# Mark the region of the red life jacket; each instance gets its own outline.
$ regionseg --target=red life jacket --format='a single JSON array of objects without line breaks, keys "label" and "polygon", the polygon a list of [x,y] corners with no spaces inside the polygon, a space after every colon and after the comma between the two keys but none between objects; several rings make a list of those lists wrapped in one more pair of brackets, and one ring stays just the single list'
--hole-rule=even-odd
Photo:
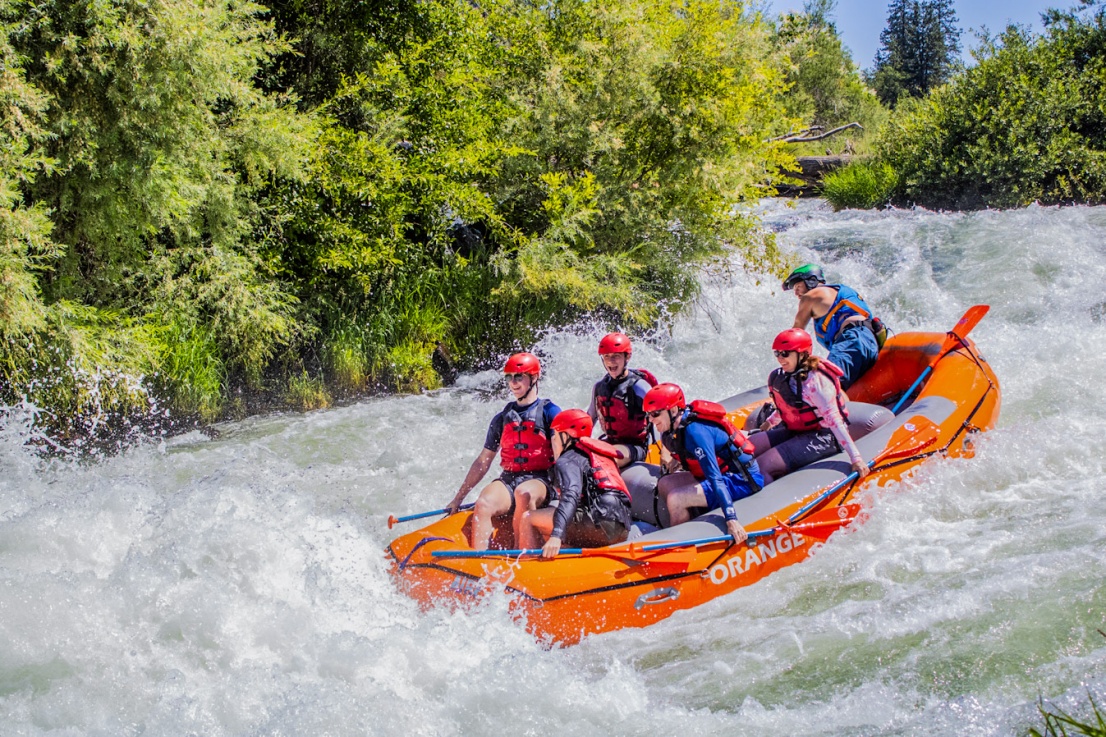
[{"label": "red life jacket", "polygon": [[537,471],[548,470],[553,464],[553,454],[549,431],[545,422],[545,408],[550,402],[546,399],[539,399],[524,409],[521,415],[512,408],[512,402],[504,410],[504,423],[500,441],[500,462],[503,469],[510,472]]},{"label": "red life jacket", "polygon": [[591,468],[591,487],[597,490],[598,494],[609,492],[620,492],[625,495],[627,499],[633,501],[630,493],[621,475],[615,460],[623,456],[609,443],[588,437],[576,439],[575,447],[588,457]]},{"label": "red life jacket", "polygon": [[[809,404],[802,398],[801,385],[797,392],[791,388],[791,375],[784,372],[780,367],[769,375],[768,386],[775,405],[779,412],[784,425],[793,432],[805,432],[824,426],[816,408]],[[838,407],[846,421],[849,415],[846,404],[847,397],[841,388],[840,381],[843,371],[833,363],[822,359],[817,370],[832,379],[835,388]]]},{"label": "red life jacket", "polygon": [[657,379],[652,373],[643,369],[629,369],[624,377],[616,380],[610,379],[609,375],[595,386],[595,407],[605,430],[605,438],[610,441],[631,444],[645,444],[648,436],[648,422],[642,406],[642,400],[633,389],[639,380],[645,380],[651,387],[657,385]]},{"label": "red life jacket", "polygon": [[689,406],[689,410],[678,429],[667,435],[673,441],[665,445],[688,471],[698,480],[704,479],[705,475],[698,460],[687,454],[684,436],[687,426],[693,422],[706,423],[720,428],[728,435],[728,447],[719,452],[716,448],[716,461],[722,473],[736,473],[744,477],[751,487],[757,490],[761,488],[752,477],[745,465],[752,459],[754,447],[742,431],[738,430],[729,419],[723,406],[717,403],[703,400],[695,400]]}]

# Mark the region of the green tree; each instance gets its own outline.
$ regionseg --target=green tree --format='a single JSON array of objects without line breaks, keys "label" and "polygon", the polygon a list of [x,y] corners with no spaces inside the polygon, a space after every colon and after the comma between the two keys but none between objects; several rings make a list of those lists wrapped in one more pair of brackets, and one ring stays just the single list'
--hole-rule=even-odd
[{"label": "green tree", "polygon": [[25,333],[44,327],[43,310],[37,279],[44,265],[57,255],[57,248],[50,238],[51,225],[46,208],[39,204],[27,207],[22,194],[22,187],[33,183],[36,176],[49,171],[52,162],[33,148],[45,139],[47,133],[42,127],[47,98],[41,91],[27,82],[19,56],[9,42],[9,36],[17,27],[12,18],[10,0],[4,0],[0,5],[0,17],[9,19],[0,26],[0,339],[14,342]]},{"label": "green tree", "polygon": [[843,45],[832,20],[837,0],[807,0],[802,13],[788,13],[780,17],[775,43],[786,53],[790,62],[786,78],[788,85],[784,98],[788,118],[801,120],[804,126],[822,126],[828,128],[856,121],[869,128],[884,118],[878,101],[865,84],[847,49]]},{"label": "green tree", "polygon": [[1106,114],[1101,103],[1106,97],[1106,9],[1100,6],[1092,11],[1054,11],[1047,15],[1046,33],[1039,37],[1013,26],[975,52],[977,64],[925,99],[907,106],[892,120],[877,147],[882,160],[892,165],[898,175],[897,200],[935,207],[1017,207],[1036,201],[1044,203],[1106,202]]},{"label": "green tree", "polygon": [[891,0],[888,7],[887,25],[881,33],[881,46],[876,55],[870,81],[881,101],[888,106],[894,106],[904,97],[920,97],[949,80],[958,67],[957,56],[960,50],[958,21],[951,0]]},{"label": "green tree", "polygon": [[[0,8],[11,65],[5,64],[6,82],[18,71],[37,102],[21,120],[34,122],[40,135],[27,129],[28,154],[40,162],[35,170],[13,168],[19,192],[8,200],[25,204],[24,213],[36,218],[38,239],[23,238],[25,260],[34,271],[34,290],[24,281],[23,293],[40,295],[36,321],[22,323],[34,355],[8,355],[8,396],[27,391],[28,365],[54,373],[54,394],[43,403],[67,419],[98,410],[87,403],[142,405],[148,400],[138,377],[151,376],[178,400],[177,408],[211,414],[217,411],[224,366],[256,382],[274,351],[294,335],[293,298],[265,273],[252,236],[264,219],[255,196],[276,177],[299,178],[312,136],[312,122],[285,99],[260,93],[253,81],[270,57],[288,47],[261,17],[265,8],[251,3],[223,2],[80,3],[67,0],[41,3],[11,0]],[[202,371],[214,396],[198,404],[191,399],[197,356],[215,369]],[[116,389],[97,389],[106,380]]]}]

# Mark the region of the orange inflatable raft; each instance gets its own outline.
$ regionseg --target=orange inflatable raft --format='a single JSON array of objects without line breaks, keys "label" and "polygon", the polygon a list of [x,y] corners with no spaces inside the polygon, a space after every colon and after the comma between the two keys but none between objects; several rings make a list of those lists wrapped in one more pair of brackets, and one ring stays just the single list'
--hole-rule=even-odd
[{"label": "orange inflatable raft", "polygon": [[[737,515],[751,535],[748,541],[738,545],[726,534],[723,516],[717,510],[672,528],[657,530],[627,543],[604,548],[565,550],[554,560],[542,560],[530,551],[504,550],[472,551],[469,542],[471,512],[460,512],[396,539],[387,548],[394,577],[402,590],[426,606],[470,601],[495,588],[513,594],[512,605],[532,633],[552,643],[571,644],[588,634],[646,625],[754,583],[777,570],[806,559],[814,545],[855,520],[861,508],[856,502],[858,483],[843,453],[797,470],[736,503]],[[967,334],[988,309],[984,306],[973,307],[950,333],[904,333],[888,339],[875,366],[849,389],[851,429],[861,454],[872,463],[865,485],[901,479],[924,460],[937,456],[971,457],[974,435],[994,427],[1000,411],[1000,383]],[[624,474],[632,488],[636,518],[652,521],[656,468],[638,463]],[[738,426],[768,398],[764,387],[723,401]],[[512,548],[510,523],[500,525],[494,545]]]}]

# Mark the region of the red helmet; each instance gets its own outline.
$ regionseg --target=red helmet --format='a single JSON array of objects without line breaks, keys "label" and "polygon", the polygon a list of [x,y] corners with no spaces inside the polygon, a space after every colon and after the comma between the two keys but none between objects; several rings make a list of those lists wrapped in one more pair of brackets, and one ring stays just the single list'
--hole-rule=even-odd
[{"label": "red helmet", "polygon": [[686,402],[683,391],[678,385],[671,383],[662,383],[650,389],[643,399],[643,410],[648,412],[673,408],[682,409],[686,406]]},{"label": "red helmet", "polygon": [[527,352],[512,354],[507,360],[502,371],[505,374],[522,373],[532,375],[535,379],[540,377],[541,372],[541,368],[539,360],[535,355]]},{"label": "red helmet", "polygon": [[555,416],[550,425],[551,429],[556,432],[564,432],[573,438],[590,437],[593,429],[593,419],[582,409],[569,409],[562,411]]},{"label": "red helmet", "polygon": [[791,350],[808,353],[812,351],[812,340],[809,334],[804,330],[796,328],[790,328],[779,333],[774,340],[772,346],[772,350]]},{"label": "red helmet", "polygon": [[629,354],[632,352],[632,348],[630,338],[624,334],[615,332],[608,334],[600,340],[598,351],[599,355],[616,354],[620,353]]}]

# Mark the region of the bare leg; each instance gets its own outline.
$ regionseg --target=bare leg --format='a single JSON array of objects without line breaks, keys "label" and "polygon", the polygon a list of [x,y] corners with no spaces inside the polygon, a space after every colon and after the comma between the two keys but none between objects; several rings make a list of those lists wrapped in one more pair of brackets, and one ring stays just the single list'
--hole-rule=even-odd
[{"label": "bare leg", "polygon": [[615,460],[618,467],[623,468],[633,462],[633,457],[631,448],[628,446],[623,444],[613,445],[622,455],[622,457]]},{"label": "bare leg", "polygon": [[674,488],[669,491],[666,498],[666,502],[670,518],[670,524],[674,526],[691,520],[690,508],[705,507],[709,504],[701,486],[692,479],[692,483]]},{"label": "bare leg", "polygon": [[[668,497],[676,489],[696,484],[694,477],[690,472],[684,471],[674,473],[665,475],[660,478],[657,485],[658,496],[660,504],[668,509],[672,508],[668,505]],[[676,524],[675,520],[670,520],[670,526]]]},{"label": "bare leg", "polygon": [[472,521],[472,545],[474,550],[487,551],[493,531],[493,517],[504,514],[510,510],[511,502],[511,495],[507,486],[497,478],[482,489],[474,505]]},{"label": "bare leg", "polygon": [[540,510],[528,511],[521,516],[519,547],[526,549],[536,548],[543,544],[552,531],[555,510],[551,508],[545,508]]},{"label": "bare leg", "polygon": [[789,470],[778,449],[773,448],[764,452],[756,457],[757,462],[764,479],[765,487],[775,479],[785,475]]},{"label": "bare leg", "polygon": [[548,490],[546,483],[540,479],[531,479],[517,486],[514,493],[515,501],[515,509],[512,524],[516,542],[520,541],[522,517],[527,511],[535,511],[545,502]]}]

